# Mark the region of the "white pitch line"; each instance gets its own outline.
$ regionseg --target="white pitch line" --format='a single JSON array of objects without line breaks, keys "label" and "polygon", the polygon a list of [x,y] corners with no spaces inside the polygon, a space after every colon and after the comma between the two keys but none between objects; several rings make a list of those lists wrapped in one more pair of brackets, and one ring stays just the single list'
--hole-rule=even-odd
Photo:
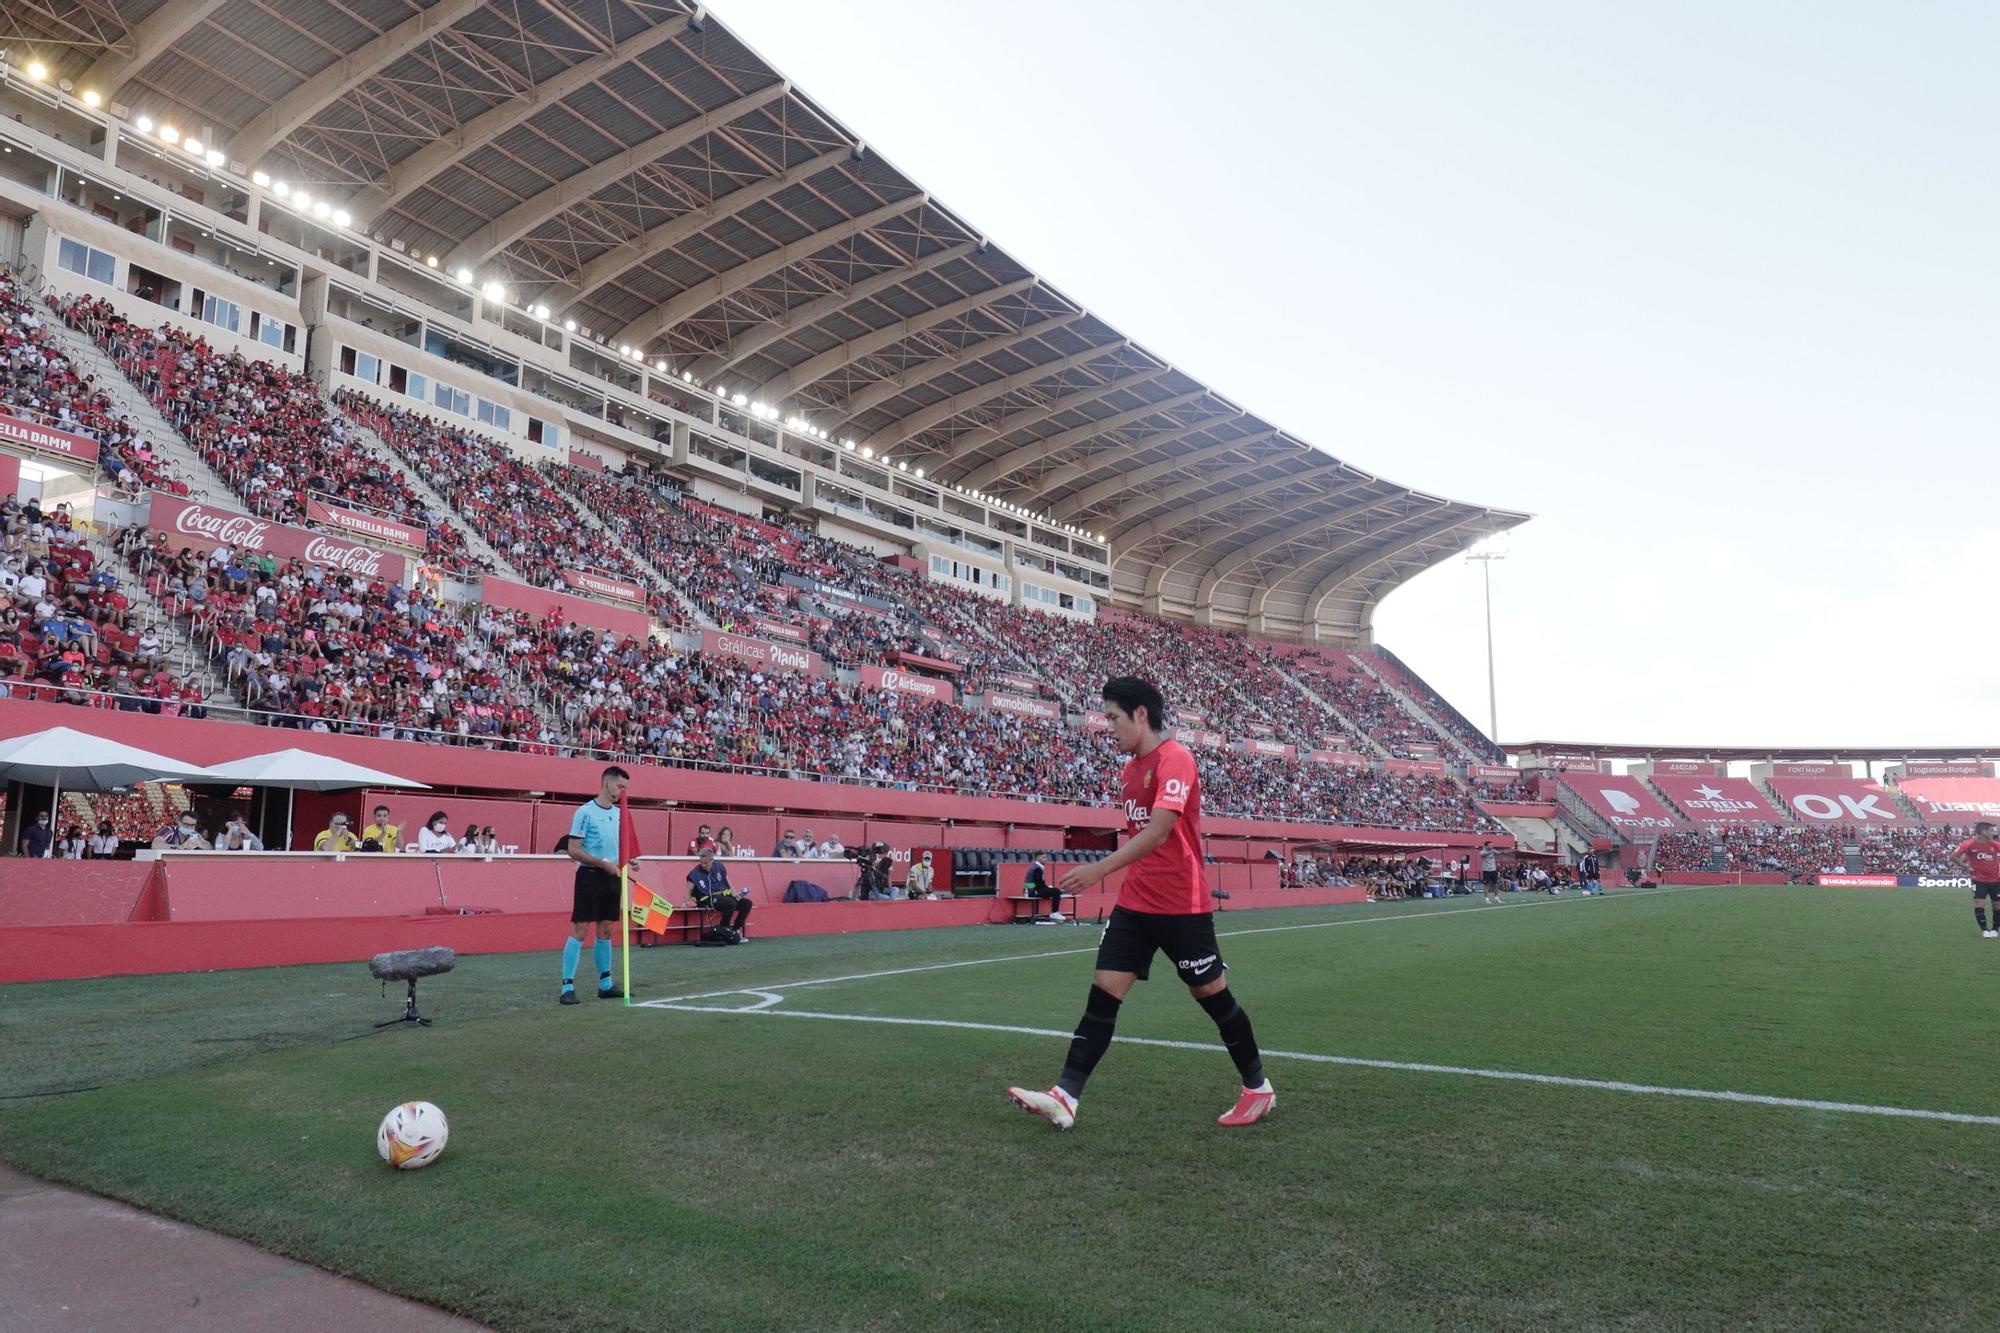
[{"label": "white pitch line", "polygon": [[[929,964],[830,977],[771,983],[636,1002],[631,1007],[671,1007],[687,1001],[750,993],[759,993],[976,966],[1094,953],[1096,945],[1076,948]],[[1568,899],[1551,898],[1493,906],[1447,908],[1369,917],[1217,932],[1219,938],[1394,923],[1437,917],[1459,917],[1475,913],[1550,906],[1585,900],[1580,896]],[[1629,890],[1595,901],[1614,902],[1645,896],[1698,892],[1708,888],[1734,886],[1687,886],[1647,890]]]},{"label": "white pitch line", "polygon": [[[1428,1073],[1651,1096],[1737,1103],[1781,1108],[1995,1126],[2000,1126],[2000,1116],[1702,1089],[1685,1088],[1537,1073],[1264,1049],[1263,1058],[1406,1072]],[[807,1019],[968,1030],[1067,1039],[1073,1034],[1061,1030],[965,1021],[788,1010],[760,1005],[744,1009],[716,1009],[698,1005],[652,1001],[654,1007],[697,1013],[739,1013]],[[1227,1054],[1221,1044],[1122,1036],[1113,1037],[1115,1043],[1157,1048]]]}]

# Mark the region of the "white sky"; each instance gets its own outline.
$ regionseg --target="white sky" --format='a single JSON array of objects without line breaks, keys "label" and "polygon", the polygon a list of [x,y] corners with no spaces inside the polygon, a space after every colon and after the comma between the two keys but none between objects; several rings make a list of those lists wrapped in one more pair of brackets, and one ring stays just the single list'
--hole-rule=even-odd
[{"label": "white sky", "polygon": [[[2000,483],[2000,150],[2000,4],[1705,1],[1647,7],[1580,0],[1193,3],[1083,0],[978,6],[923,0],[729,0],[716,14],[886,158],[1068,295],[1252,411],[1374,472],[1437,494],[1535,513],[1494,571],[1501,738],[1756,744],[2000,745]],[[1413,580],[1381,607],[1377,636],[1483,726],[1486,686],[1477,568],[1456,559]]]}]

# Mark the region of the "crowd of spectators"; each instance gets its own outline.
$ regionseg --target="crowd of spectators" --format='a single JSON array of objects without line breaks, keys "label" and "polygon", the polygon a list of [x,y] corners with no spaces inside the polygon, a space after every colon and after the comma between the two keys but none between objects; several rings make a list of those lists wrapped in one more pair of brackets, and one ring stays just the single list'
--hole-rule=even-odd
[{"label": "crowd of spectators", "polygon": [[1784,874],[1793,880],[1808,880],[1819,873],[1848,873],[1846,847],[1859,846],[1862,874],[1957,875],[1964,872],[1952,859],[1952,851],[1966,835],[1965,831],[1935,824],[1874,828],[1813,824],[1796,826],[1732,825],[1665,833],[1659,841],[1654,864],[1666,872],[1705,872],[1718,868],[1714,854],[1719,848],[1722,871]]},{"label": "crowd of spectators", "polygon": [[119,413],[89,377],[79,372],[65,354],[12,271],[0,265],[0,413],[92,438],[99,444],[99,475],[133,498],[148,488],[185,496],[189,487],[168,461],[158,456],[129,420]]},{"label": "crowd of spectators", "polygon": [[425,560],[448,572],[472,567],[462,534],[442,515],[431,512],[392,463],[376,456],[329,410],[310,378],[264,361],[218,352],[203,338],[173,326],[147,327],[128,321],[107,302],[74,296],[51,302],[67,322],[93,338],[255,515],[290,525],[308,524],[307,503],[314,495],[334,504],[359,507],[426,531]]},{"label": "crowd of spectators", "polygon": [[193,681],[176,677],[168,665],[161,638],[149,625],[135,622],[132,606],[115,573],[99,564],[96,553],[73,526],[67,504],[45,514],[36,501],[20,502],[11,494],[0,499],[0,698],[72,703],[156,714],[204,716],[203,693]]},{"label": "crowd of spectators", "polygon": [[1422,679],[1406,669],[1397,658],[1378,648],[1368,652],[1369,665],[1378,675],[1406,693],[1434,720],[1481,762],[1498,765],[1505,762],[1505,754],[1499,747]]},{"label": "crowd of spectators", "polygon": [[[403,407],[387,405],[344,389],[335,394],[340,409],[372,429],[530,584],[557,591],[571,591],[568,570],[594,572],[650,590],[652,584],[613,534],[587,523],[545,477],[506,446],[470,430],[446,424]],[[647,602],[654,615],[671,617],[673,609],[654,589]]]}]

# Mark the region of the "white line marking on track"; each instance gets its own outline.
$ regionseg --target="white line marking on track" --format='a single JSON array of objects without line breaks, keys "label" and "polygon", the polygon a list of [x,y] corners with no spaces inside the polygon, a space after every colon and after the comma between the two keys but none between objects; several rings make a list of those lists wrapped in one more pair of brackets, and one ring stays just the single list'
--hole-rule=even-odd
[{"label": "white line marking on track", "polygon": [[[1713,1090],[1684,1088],[1526,1072],[1266,1049],[1261,1052],[1265,1058],[1396,1071],[1426,1073],[1643,1095],[1758,1105],[1781,1108],[1995,1126],[2000,1126],[2000,1116]],[[714,1009],[705,1006],[658,1001],[652,1007],[699,1013],[754,1013],[764,1016],[992,1032],[1063,1039],[1073,1034],[1061,1030],[966,1021],[789,1010],[760,1006],[746,1010]],[[1227,1054],[1225,1047],[1219,1044],[1115,1035],[1114,1043],[1157,1048]]]},{"label": "white line marking on track", "polygon": [[[777,983],[760,983],[756,988],[734,988],[639,1002],[630,1007],[672,1007],[688,1001],[740,994],[762,994],[790,989],[977,966],[1094,953],[1095,945],[1020,955],[1006,955]],[[1444,908],[1424,911],[1218,932],[1219,938],[1393,923],[1440,917],[1461,917],[1477,913],[1550,906],[1585,901],[1583,895],[1569,898],[1550,898],[1492,906]],[[1676,888],[1625,891],[1591,901],[1616,902],[1646,896],[1700,892],[1711,888],[1736,886],[1687,886]]]}]

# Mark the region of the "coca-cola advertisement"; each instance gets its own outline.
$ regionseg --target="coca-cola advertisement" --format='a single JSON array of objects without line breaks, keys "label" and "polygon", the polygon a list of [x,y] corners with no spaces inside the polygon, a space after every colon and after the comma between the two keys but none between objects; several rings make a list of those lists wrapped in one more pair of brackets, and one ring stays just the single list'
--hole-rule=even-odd
[{"label": "coca-cola advertisement", "polygon": [[755,634],[767,639],[802,644],[809,642],[809,635],[803,627],[759,617],[751,617],[748,622],[748,628]]},{"label": "coca-cola advertisement", "polygon": [[167,535],[168,546],[173,550],[196,549],[205,553],[220,545],[287,559],[295,557],[351,575],[397,583],[407,580],[408,564],[406,557],[340,537],[277,523],[206,503],[191,502],[155,493],[150,504],[149,528]]},{"label": "coca-cola advertisement", "polygon": [[1111,731],[1111,722],[1107,715],[1099,711],[1092,710],[1083,713],[1083,729],[1090,733],[1102,733]]},{"label": "coca-cola advertisement", "polygon": [[1226,743],[1226,738],[1219,733],[1193,727],[1181,727],[1175,730],[1175,737],[1184,744],[1213,749],[1222,748]]},{"label": "coca-cola advertisement", "polygon": [[40,453],[55,455],[93,463],[99,456],[99,443],[85,436],[0,414],[0,442]]},{"label": "coca-cola advertisement", "polygon": [[736,659],[761,668],[818,674],[820,669],[820,658],[815,652],[789,644],[777,643],[719,631],[703,631],[701,635],[701,650],[703,654]]},{"label": "coca-cola advertisement", "polygon": [[307,517],[312,521],[358,536],[406,548],[413,551],[422,551],[426,543],[426,534],[423,528],[375,515],[330,504],[310,497],[307,503]]},{"label": "coca-cola advertisement", "polygon": [[1362,756],[1342,750],[1314,749],[1308,753],[1312,762],[1334,766],[1359,768],[1366,766],[1366,761]]},{"label": "coca-cola advertisement", "polygon": [[1242,738],[1240,744],[1243,752],[1250,755],[1289,758],[1296,757],[1296,747],[1289,744],[1283,744],[1275,740],[1257,736]]},{"label": "coca-cola advertisement", "polygon": [[1054,722],[1060,720],[1060,710],[1053,704],[1039,699],[1003,694],[993,693],[986,696],[986,705],[990,710],[1046,722]]},{"label": "coca-cola advertisement", "polygon": [[950,682],[904,670],[872,665],[863,665],[859,670],[860,682],[863,687],[894,693],[908,694],[944,703],[956,702],[955,688]]},{"label": "coca-cola advertisement", "polygon": [[571,568],[563,571],[563,581],[573,590],[581,594],[639,606],[644,604],[643,592],[639,585],[629,581],[585,570]]}]

